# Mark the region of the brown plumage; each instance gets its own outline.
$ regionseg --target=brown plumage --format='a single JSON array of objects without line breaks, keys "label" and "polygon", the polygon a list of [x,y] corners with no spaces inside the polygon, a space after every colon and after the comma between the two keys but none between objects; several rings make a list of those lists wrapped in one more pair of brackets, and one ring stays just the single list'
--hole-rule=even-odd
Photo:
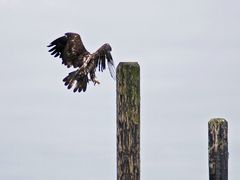
[{"label": "brown plumage", "polygon": [[106,67],[106,61],[111,75],[115,80],[115,69],[113,60],[111,54],[111,46],[107,43],[102,46],[94,53],[89,53],[84,46],[81,39],[80,35],[75,33],[66,33],[65,36],[60,37],[50,43],[48,46],[52,48],[49,51],[54,57],[58,57],[62,59],[62,64],[66,65],[69,69],[70,66],[78,69],[69,73],[63,80],[68,88],[69,89],[73,87],[74,92],[78,91],[79,92],[83,91],[84,92],[86,91],[88,82],[91,81],[95,84],[99,84],[100,82],[96,80],[96,76],[95,73],[96,69],[103,71]]}]

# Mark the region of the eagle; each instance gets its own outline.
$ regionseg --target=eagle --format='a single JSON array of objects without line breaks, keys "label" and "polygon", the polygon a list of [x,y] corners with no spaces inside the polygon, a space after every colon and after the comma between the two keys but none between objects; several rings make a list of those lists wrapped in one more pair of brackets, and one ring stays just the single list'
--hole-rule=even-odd
[{"label": "eagle", "polygon": [[58,57],[62,59],[62,64],[70,68],[70,67],[77,68],[76,70],[69,73],[63,80],[68,89],[73,88],[73,92],[85,92],[87,88],[87,84],[91,81],[95,84],[101,84],[96,78],[96,70],[101,71],[101,72],[106,69],[106,64],[107,64],[112,78],[115,79],[115,68],[113,59],[111,53],[112,48],[107,42],[99,48],[96,52],[92,53],[88,52],[83,44],[83,43],[79,34],[71,32],[68,32],[63,36],[56,39],[50,43],[47,47],[50,48],[49,51],[55,58]]}]

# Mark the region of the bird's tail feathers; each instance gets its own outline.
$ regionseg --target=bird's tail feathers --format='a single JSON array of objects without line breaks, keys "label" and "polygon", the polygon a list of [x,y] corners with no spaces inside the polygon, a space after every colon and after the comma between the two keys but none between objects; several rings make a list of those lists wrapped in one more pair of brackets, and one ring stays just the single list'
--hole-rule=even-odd
[{"label": "bird's tail feathers", "polygon": [[68,74],[68,76],[66,76],[63,80],[65,83],[65,87],[66,85],[68,89],[74,88],[73,91],[76,92],[81,92],[81,91],[85,92],[87,88],[87,84],[89,81],[88,76],[82,73],[81,74],[79,70],[75,70],[77,71],[74,71]]}]

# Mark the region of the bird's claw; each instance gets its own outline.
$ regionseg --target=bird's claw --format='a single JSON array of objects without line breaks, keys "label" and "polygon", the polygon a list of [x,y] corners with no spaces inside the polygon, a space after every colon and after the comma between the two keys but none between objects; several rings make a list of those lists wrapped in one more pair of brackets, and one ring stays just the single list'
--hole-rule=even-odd
[{"label": "bird's claw", "polygon": [[101,83],[95,79],[93,80],[92,80],[94,84],[94,85],[99,84]]}]

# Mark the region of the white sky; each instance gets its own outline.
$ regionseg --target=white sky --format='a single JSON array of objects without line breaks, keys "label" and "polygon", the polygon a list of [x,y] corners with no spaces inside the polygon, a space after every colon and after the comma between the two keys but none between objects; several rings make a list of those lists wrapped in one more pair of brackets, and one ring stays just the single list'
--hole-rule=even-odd
[{"label": "white sky", "polygon": [[92,52],[106,42],[110,43],[113,49],[112,53],[116,65],[121,61],[138,61],[141,67],[141,170],[143,180],[165,179],[170,180],[200,180],[208,178],[207,123],[210,118],[219,117],[227,118],[229,125],[229,179],[239,179],[240,146],[239,142],[240,122],[239,104],[240,100],[239,68],[240,64],[240,13],[239,8],[240,2],[236,0],[225,1],[221,0],[184,0],[112,1],[108,0],[83,2],[74,0],[44,0],[40,1],[26,0],[0,0],[1,63],[0,70],[1,79],[0,100],[0,179],[9,180],[64,180],[68,179],[101,180],[109,180],[116,179],[116,144],[115,85],[107,71],[97,76],[102,85],[94,87],[90,84],[86,93],[74,94],[64,86],[62,80],[71,70],[61,65],[61,61],[50,56],[46,47],[51,41],[69,31],[80,33],[87,49]]}]

